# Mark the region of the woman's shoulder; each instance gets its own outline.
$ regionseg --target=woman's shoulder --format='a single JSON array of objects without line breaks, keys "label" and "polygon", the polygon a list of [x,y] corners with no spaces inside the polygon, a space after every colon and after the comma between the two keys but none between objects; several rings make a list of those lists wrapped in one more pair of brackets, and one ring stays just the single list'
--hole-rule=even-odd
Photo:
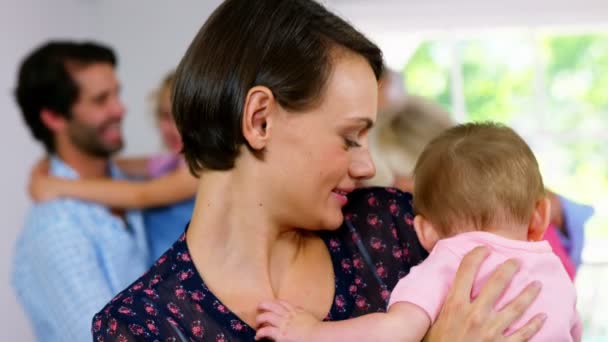
[{"label": "woman's shoulder", "polygon": [[360,214],[364,212],[372,212],[389,213],[394,214],[398,211],[413,216],[412,197],[410,193],[403,192],[395,188],[374,187],[358,188],[349,195],[348,202],[344,209],[345,214]]},{"label": "woman's shoulder", "polygon": [[377,272],[382,278],[386,270],[396,272],[389,283],[393,283],[409,272],[410,267],[417,265],[427,256],[427,252],[421,247],[413,226],[414,214],[411,194],[402,192],[397,189],[376,187],[359,189],[350,194],[348,204],[344,209],[344,225],[332,236],[337,240],[342,241],[342,245],[353,255],[353,259],[359,260],[359,255],[363,261],[367,259],[374,264]]}]

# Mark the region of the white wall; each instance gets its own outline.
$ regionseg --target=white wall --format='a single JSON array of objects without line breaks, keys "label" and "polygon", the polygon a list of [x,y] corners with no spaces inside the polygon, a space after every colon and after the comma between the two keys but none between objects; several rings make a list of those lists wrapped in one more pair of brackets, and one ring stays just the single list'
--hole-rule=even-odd
[{"label": "white wall", "polygon": [[52,2],[40,0],[2,0],[0,7],[0,41],[2,45],[0,56],[0,113],[2,113],[2,124],[0,124],[0,154],[3,160],[0,181],[0,205],[2,216],[2,238],[0,244],[0,327],[2,341],[28,341],[33,340],[29,325],[21,309],[18,305],[9,284],[9,272],[14,241],[22,225],[22,221],[29,203],[24,190],[29,169],[34,160],[41,155],[42,151],[38,144],[33,142],[12,97],[18,63],[25,54],[34,46],[50,38],[74,38],[95,36],[96,20],[94,3],[80,0],[56,0]]},{"label": "white wall", "polygon": [[99,37],[112,45],[119,54],[119,75],[123,84],[123,97],[127,105],[128,112],[124,124],[124,130],[126,137],[125,153],[130,155],[152,152],[158,150],[160,145],[147,100],[152,89],[155,88],[167,71],[175,68],[193,38],[209,15],[221,1],[217,0],[181,0],[177,6],[176,2],[163,0],[139,1],[106,0],[101,2],[99,15],[103,18]]}]

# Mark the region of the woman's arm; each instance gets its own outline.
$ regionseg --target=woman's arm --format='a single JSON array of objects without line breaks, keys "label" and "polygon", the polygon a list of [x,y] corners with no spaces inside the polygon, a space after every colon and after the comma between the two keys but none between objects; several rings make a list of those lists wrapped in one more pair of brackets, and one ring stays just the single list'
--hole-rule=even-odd
[{"label": "woman's arm", "polygon": [[151,176],[149,172],[149,165],[150,159],[147,157],[130,157],[128,158],[118,158],[114,159],[114,161],[121,171],[122,171],[129,176],[133,177],[144,178],[148,178]]},{"label": "woman's arm", "polygon": [[457,272],[456,277],[440,313],[437,319],[425,337],[425,341],[437,342],[450,341],[527,341],[537,333],[543,325],[547,314],[538,314],[518,330],[506,338],[503,333],[511,324],[524,314],[525,310],[530,306],[540,292],[541,285],[536,283],[529,285],[523,292],[500,311],[496,312],[493,308],[518,269],[517,263],[513,261],[507,261],[496,269],[475,300],[471,300],[471,292],[477,271],[489,253],[488,248],[478,247],[464,257]]},{"label": "woman's arm", "polygon": [[256,323],[260,328],[256,334],[256,340],[268,338],[278,342],[317,341],[384,341],[419,342],[424,337],[430,325],[430,318],[422,309],[413,304],[402,302],[394,304],[387,313],[374,313],[343,321],[321,322],[311,314],[282,301],[262,302],[259,306],[260,313],[256,319]]},{"label": "woman's arm", "polygon": [[45,165],[37,165],[33,170],[30,188],[30,193],[35,201],[45,201],[60,197],[73,197],[84,200],[100,203],[111,207],[128,209],[135,208],[143,208],[169,205],[195,196],[198,180],[189,173],[188,168],[182,167],[171,173],[157,179],[140,182],[105,179],[93,180],[70,180],[48,176],[48,165],[45,172]]}]

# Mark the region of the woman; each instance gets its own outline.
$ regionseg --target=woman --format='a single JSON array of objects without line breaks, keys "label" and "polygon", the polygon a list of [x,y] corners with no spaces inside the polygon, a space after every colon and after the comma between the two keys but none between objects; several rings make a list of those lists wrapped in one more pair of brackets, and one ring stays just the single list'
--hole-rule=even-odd
[{"label": "woman", "polygon": [[[255,337],[257,304],[266,299],[281,298],[329,320],[339,320],[385,309],[388,294],[398,280],[425,257],[411,226],[411,196],[394,190],[364,189],[352,192],[356,183],[372,176],[375,170],[367,149],[367,134],[376,117],[377,81],[382,71],[381,51],[356,30],[312,0],[226,0],[217,8],[197,35],[179,65],[174,90],[174,113],[190,169],[201,178],[193,216],[185,234],[148,272],[120,294],[94,317],[92,329],[95,339],[114,340],[170,339],[179,340],[251,340]],[[542,326],[542,314],[510,337],[502,337],[504,329],[523,312],[540,289],[530,286],[515,302],[498,312],[491,308],[517,267],[512,261],[502,266],[476,300],[469,299],[472,279],[486,252],[479,248],[464,261],[451,294],[429,336],[431,340],[467,341],[472,339],[525,340]]]}]

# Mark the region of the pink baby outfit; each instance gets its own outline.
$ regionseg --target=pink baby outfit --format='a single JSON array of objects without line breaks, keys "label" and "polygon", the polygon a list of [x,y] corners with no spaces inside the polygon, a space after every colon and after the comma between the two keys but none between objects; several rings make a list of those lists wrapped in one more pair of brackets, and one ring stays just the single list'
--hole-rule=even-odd
[{"label": "pink baby outfit", "polygon": [[398,302],[407,302],[417,305],[425,311],[433,322],[438,315],[455,276],[456,271],[464,255],[477,246],[484,245],[490,247],[491,253],[480,268],[473,288],[472,297],[476,297],[485,282],[497,266],[509,259],[517,259],[520,263],[520,269],[505,292],[496,305],[496,309],[500,309],[512,300],[532,281],[541,281],[542,289],[537,299],[522,317],[507,330],[507,335],[522,326],[537,314],[542,313],[548,314],[544,325],[532,341],[579,341],[582,329],[576,309],[576,295],[574,286],[559,259],[553,252],[547,241],[531,242],[508,239],[491,233],[475,231],[456,235],[456,236],[438,241],[428,258],[419,265],[411,269],[410,273],[399,281],[391,295],[389,307]]}]

